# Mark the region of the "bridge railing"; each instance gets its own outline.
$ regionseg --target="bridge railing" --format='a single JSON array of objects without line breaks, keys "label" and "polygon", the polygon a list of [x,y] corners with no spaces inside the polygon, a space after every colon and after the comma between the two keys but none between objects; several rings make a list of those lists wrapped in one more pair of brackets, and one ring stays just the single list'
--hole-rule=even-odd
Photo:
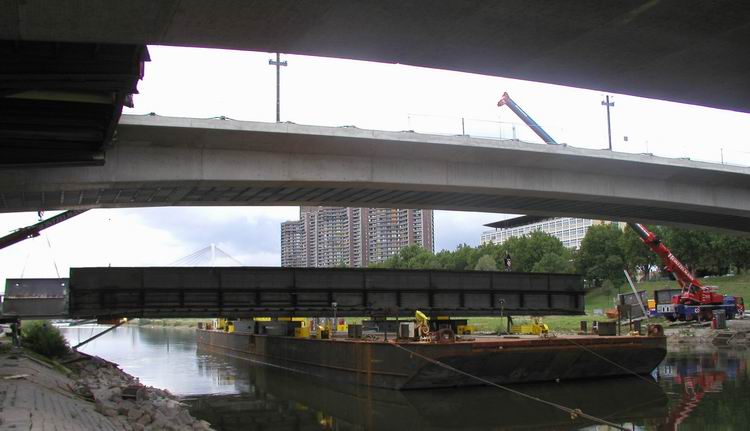
[{"label": "bridge railing", "polygon": [[[433,134],[452,136],[463,135],[476,138],[500,140],[515,140],[546,145],[528,126],[519,122],[509,122],[461,117],[425,114],[408,114],[407,119],[408,129],[416,133]],[[644,138],[630,136],[613,139],[613,151],[622,153],[650,155],[676,159],[688,159],[702,162],[743,167],[750,167],[750,152],[730,148],[714,147],[708,148],[704,146],[694,147],[687,145],[676,146],[672,145],[668,147]],[[564,138],[567,134],[565,128],[561,126],[549,125],[544,129],[561,143],[570,144]],[[606,136],[602,136],[601,145],[591,142],[575,141],[583,148],[604,149],[607,145]]]}]

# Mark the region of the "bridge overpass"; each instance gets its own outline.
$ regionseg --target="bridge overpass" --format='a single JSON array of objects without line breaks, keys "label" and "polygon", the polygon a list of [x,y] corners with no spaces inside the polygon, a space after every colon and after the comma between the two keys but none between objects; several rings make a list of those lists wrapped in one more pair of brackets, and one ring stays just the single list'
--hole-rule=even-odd
[{"label": "bridge overpass", "polygon": [[567,147],[531,144],[512,140],[489,140],[460,136],[450,136],[299,125],[288,123],[267,123],[146,116],[122,116],[114,146],[107,151],[105,166],[0,169],[0,212],[64,209],[162,206],[291,205],[317,205],[419,208],[571,216],[715,228],[750,233],[750,169],[682,160]]},{"label": "bridge overpass", "polygon": [[74,2],[51,2],[47,0],[0,1],[0,39],[12,40],[144,45],[149,44],[235,49],[323,56],[405,64],[516,78],[750,112],[750,88],[747,84],[747,72],[750,68],[747,42],[750,38],[750,6],[743,1],[661,0],[610,0],[606,2],[581,0],[560,2],[520,0],[445,0],[427,3],[411,0],[385,0],[377,1],[323,0],[304,2],[293,0],[256,1],[146,0],[78,0]]}]

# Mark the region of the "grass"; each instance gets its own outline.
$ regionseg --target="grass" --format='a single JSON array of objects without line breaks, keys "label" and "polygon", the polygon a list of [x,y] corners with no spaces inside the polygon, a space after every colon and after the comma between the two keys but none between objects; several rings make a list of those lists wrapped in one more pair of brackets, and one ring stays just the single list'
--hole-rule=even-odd
[{"label": "grass", "polygon": [[196,328],[199,322],[208,322],[212,320],[208,318],[184,318],[162,319],[151,319],[141,318],[128,323],[140,326],[172,327]]},{"label": "grass", "polygon": [[[553,332],[576,332],[580,326],[580,321],[588,320],[590,329],[592,321],[607,321],[606,315],[594,315],[594,309],[599,309],[603,312],[614,307],[614,299],[618,293],[617,289],[598,288],[590,290],[585,297],[586,316],[551,316],[543,318],[543,322],[549,325]],[[727,295],[741,296],[750,300],[750,274],[747,273],[731,277],[720,277],[701,279],[702,283],[707,286],[718,286],[718,292]],[[505,328],[506,323],[504,318],[492,317],[469,318],[469,324],[475,325],[480,331],[497,331]],[[640,291],[645,290],[648,298],[653,298],[653,290],[669,288],[677,288],[677,282],[672,280],[660,280],[636,284],[636,289]],[[513,319],[516,324],[528,323],[532,318],[519,316]],[[619,293],[627,293],[632,292],[628,285],[624,285]]]}]

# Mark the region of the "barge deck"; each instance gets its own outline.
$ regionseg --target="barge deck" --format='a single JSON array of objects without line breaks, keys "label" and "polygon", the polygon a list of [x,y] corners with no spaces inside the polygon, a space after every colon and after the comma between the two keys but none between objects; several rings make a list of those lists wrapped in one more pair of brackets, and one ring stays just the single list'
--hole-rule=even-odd
[{"label": "barge deck", "polygon": [[451,367],[493,383],[504,384],[596,378],[651,373],[666,355],[666,340],[664,336],[587,336],[525,337],[475,336],[469,339],[459,339],[451,343],[440,343],[405,340],[385,340],[381,338],[364,340],[341,338],[328,339],[300,338],[198,329],[197,340],[199,349],[332,381],[402,390],[482,385],[480,381],[449,369]]}]

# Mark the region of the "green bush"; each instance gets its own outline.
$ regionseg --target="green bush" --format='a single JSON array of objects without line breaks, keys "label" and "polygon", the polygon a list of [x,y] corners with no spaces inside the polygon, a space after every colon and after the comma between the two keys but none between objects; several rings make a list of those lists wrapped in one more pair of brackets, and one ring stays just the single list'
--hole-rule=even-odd
[{"label": "green bush", "polygon": [[68,354],[70,350],[67,342],[58,329],[47,322],[43,321],[32,321],[26,323],[22,326],[21,339],[24,346],[37,353],[52,358],[60,358]]}]

